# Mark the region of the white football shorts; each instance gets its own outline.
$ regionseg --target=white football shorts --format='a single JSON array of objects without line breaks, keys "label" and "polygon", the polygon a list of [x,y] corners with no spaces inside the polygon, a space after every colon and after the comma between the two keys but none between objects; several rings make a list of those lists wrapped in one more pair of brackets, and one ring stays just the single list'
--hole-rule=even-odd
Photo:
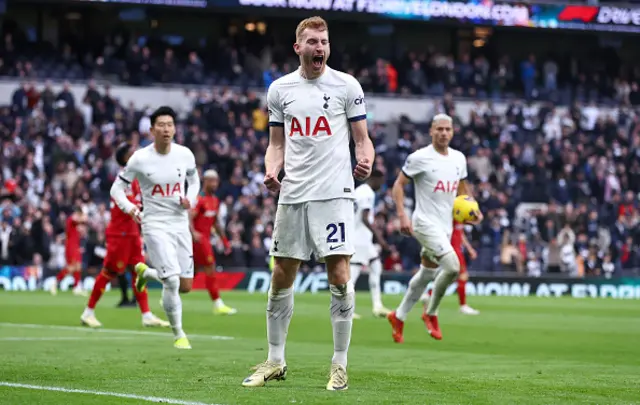
[{"label": "white football shorts", "polygon": [[355,264],[368,265],[375,259],[379,257],[379,253],[372,241],[366,244],[363,244],[362,241],[358,240],[359,243],[355,245],[355,252],[352,257],[350,262]]},{"label": "white football shorts", "polygon": [[143,237],[147,252],[146,258],[150,263],[158,272],[161,279],[164,279],[170,276],[177,275],[182,278],[194,278],[193,246],[191,234],[189,230],[178,230],[164,229],[162,230],[144,230]]},{"label": "white football shorts", "polygon": [[310,260],[312,253],[317,260],[322,262],[326,256],[337,255],[344,255],[351,256],[354,252],[353,244],[355,224],[354,217],[354,202],[350,199],[340,198],[322,201],[312,201],[294,204],[278,204],[274,226],[272,246],[270,252],[271,256],[297,259],[303,261]]},{"label": "white football shorts", "polygon": [[414,236],[418,241],[422,247],[421,252],[421,256],[429,260],[434,263],[438,263],[440,258],[444,255],[454,250],[451,244],[451,234],[437,226],[416,221],[413,221],[413,230]]}]

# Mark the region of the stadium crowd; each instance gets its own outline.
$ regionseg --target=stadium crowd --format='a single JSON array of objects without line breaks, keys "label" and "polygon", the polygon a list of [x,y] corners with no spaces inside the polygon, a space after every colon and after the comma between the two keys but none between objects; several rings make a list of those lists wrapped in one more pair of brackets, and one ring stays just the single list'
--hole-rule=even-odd
[{"label": "stadium crowd", "polygon": [[[410,54],[395,65],[372,57],[364,49],[355,54],[334,53],[335,65],[356,74],[367,92],[431,93],[442,94],[436,112],[446,112],[454,117],[457,131],[452,145],[467,154],[470,177],[486,219],[482,225],[468,230],[479,256],[470,266],[472,271],[506,271],[534,276],[549,273],[610,276],[640,269],[640,214],[638,201],[640,190],[640,114],[634,109],[639,97],[636,81],[639,71],[626,71],[618,79],[584,71],[568,88],[575,101],[565,114],[550,101],[535,109],[529,101],[512,100],[505,114],[498,114],[490,101],[478,101],[468,117],[457,116],[453,95],[484,95],[521,88],[528,99],[561,90],[557,62],[538,63],[533,56],[518,65],[505,59],[491,66],[484,57],[456,60],[438,53]],[[12,94],[11,105],[0,106],[0,176],[2,183],[0,210],[0,265],[44,264],[53,270],[64,267],[64,222],[74,205],[82,205],[91,218],[84,245],[86,267],[99,268],[104,254],[104,229],[109,217],[108,191],[118,170],[113,158],[114,147],[123,141],[142,146],[150,143],[148,106],[121,105],[108,86],[101,89],[90,79],[84,99],[76,100],[68,87],[55,93],[50,85],[38,86],[28,80]],[[179,122],[176,141],[192,148],[201,169],[216,168],[223,180],[218,194],[224,203],[221,214],[233,249],[229,256],[218,251],[218,264],[226,268],[265,268],[277,200],[262,187],[264,155],[268,141],[266,111],[258,95],[216,85],[211,93],[203,92],[194,97],[192,111]],[[71,47],[65,47],[53,64],[45,55],[26,59],[14,53],[14,38],[4,36],[0,74],[28,79],[101,77],[114,75],[128,84],[143,85],[155,82],[268,84],[295,64],[273,57],[266,72],[259,71],[260,61],[253,53],[222,43],[225,57],[204,63],[195,52],[186,53],[187,61],[179,63],[172,49],[164,49],[160,60],[149,48],[135,44],[127,48],[122,40],[107,40],[103,53],[80,58]],[[377,150],[376,166],[388,177],[377,204],[376,224],[384,231],[383,261],[386,271],[414,270],[418,263],[418,242],[400,235],[389,190],[407,154],[429,143],[428,126],[401,118],[396,146],[388,142],[389,127],[383,123],[371,123],[370,132]],[[618,115],[604,115],[596,102],[619,102]],[[533,203],[524,215],[516,209],[522,202]]]},{"label": "stadium crowd", "polygon": [[[560,53],[530,54],[520,60],[511,56],[477,48],[473,53],[463,53],[456,57],[454,52],[426,43],[423,51],[415,52],[408,50],[389,60],[378,58],[370,47],[363,45],[357,48],[333,47],[331,55],[332,66],[357,77],[365,92],[381,94],[427,95],[442,96],[446,91],[458,96],[503,99],[523,96],[527,99],[546,99],[567,104],[574,100],[585,102],[591,100],[608,104],[627,103],[635,106],[640,105],[640,68],[635,64],[628,63],[612,48],[592,48],[590,53],[582,58],[574,54],[564,55]],[[68,37],[59,51],[46,44],[36,44],[28,41],[26,35],[17,29],[5,31],[0,47],[0,75],[30,79],[85,80],[95,78],[136,86],[164,83],[253,87],[261,86],[268,87],[272,81],[296,68],[298,63],[290,49],[290,45],[278,42],[267,36],[244,34],[220,39],[214,44],[194,47],[185,44],[169,46],[159,38],[133,35],[124,30],[99,38]],[[400,41],[395,48],[406,49]]]}]

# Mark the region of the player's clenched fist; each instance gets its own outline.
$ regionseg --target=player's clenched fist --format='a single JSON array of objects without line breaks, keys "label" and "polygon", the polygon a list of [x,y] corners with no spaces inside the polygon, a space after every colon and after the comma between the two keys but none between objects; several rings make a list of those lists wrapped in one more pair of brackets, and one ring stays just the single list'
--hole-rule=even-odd
[{"label": "player's clenched fist", "polygon": [[361,181],[365,180],[370,176],[372,169],[371,165],[368,160],[369,159],[361,159],[357,164],[354,170],[353,174],[356,179]]},{"label": "player's clenched fist", "polygon": [[185,209],[189,209],[191,208],[191,204],[189,200],[186,198],[181,196],[179,201],[181,206]]},{"label": "player's clenched fist", "polygon": [[410,236],[413,234],[412,224],[410,219],[405,215],[400,216],[400,229],[401,233]]},{"label": "player's clenched fist", "polygon": [[275,193],[276,193],[280,190],[281,184],[277,177],[277,175],[271,174],[267,173],[269,174],[266,174],[263,182],[264,184],[270,192]]}]

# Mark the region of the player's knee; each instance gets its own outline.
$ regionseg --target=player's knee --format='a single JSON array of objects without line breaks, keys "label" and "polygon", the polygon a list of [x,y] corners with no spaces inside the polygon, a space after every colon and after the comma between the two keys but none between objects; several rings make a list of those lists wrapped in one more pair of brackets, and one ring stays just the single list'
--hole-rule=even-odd
[{"label": "player's knee", "polygon": [[458,279],[463,282],[464,282],[468,281],[469,277],[467,272],[460,272]]},{"label": "player's knee", "polygon": [[330,291],[332,295],[340,299],[344,299],[350,294],[355,294],[355,289],[353,283],[350,281],[342,284],[330,284]]},{"label": "player's knee", "polygon": [[290,288],[293,284],[295,280],[296,274],[300,264],[300,261],[295,259],[281,258],[276,258],[274,262],[274,267],[272,273],[271,285],[278,290]]},{"label": "player's knee", "polygon": [[163,280],[163,287],[166,292],[172,293],[176,293],[179,291],[180,287],[180,280],[179,276],[175,275],[172,275]]},{"label": "player's knee", "polygon": [[443,270],[452,273],[460,273],[460,262],[455,252],[451,251],[446,254],[440,258],[440,265]]},{"label": "player's knee", "polygon": [[349,263],[349,256],[340,255],[330,256],[325,258],[328,276],[328,280],[330,284],[337,285],[345,285],[350,279],[351,275]]}]

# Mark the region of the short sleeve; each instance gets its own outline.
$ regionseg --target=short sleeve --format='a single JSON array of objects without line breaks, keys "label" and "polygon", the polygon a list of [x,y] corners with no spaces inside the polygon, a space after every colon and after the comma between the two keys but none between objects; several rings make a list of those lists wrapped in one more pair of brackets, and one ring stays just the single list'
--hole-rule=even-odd
[{"label": "short sleeve", "polygon": [[461,158],[462,166],[460,174],[460,179],[464,180],[465,179],[468,177],[467,162],[466,156],[463,155],[465,154],[461,154]]},{"label": "short sleeve", "polygon": [[139,156],[138,152],[134,152],[129,159],[126,166],[124,168],[119,174],[118,177],[123,181],[128,184],[132,183],[136,179],[138,172],[139,160]]},{"label": "short sleeve", "polygon": [[363,210],[370,209],[368,210],[373,210],[374,206],[375,195],[373,194],[367,193],[358,197],[357,202],[358,207],[362,209]]},{"label": "short sleeve", "polygon": [[278,91],[277,87],[272,84],[269,88],[267,92],[267,104],[269,120],[269,126],[284,126],[284,117],[282,105],[280,100]]},{"label": "short sleeve", "polygon": [[350,76],[347,82],[347,92],[346,111],[347,117],[350,122],[354,122],[366,119],[366,106],[364,97],[364,93],[360,84],[356,79]]},{"label": "short sleeve", "polygon": [[413,178],[421,172],[420,158],[414,152],[408,156],[402,168],[402,172],[409,178]]}]

